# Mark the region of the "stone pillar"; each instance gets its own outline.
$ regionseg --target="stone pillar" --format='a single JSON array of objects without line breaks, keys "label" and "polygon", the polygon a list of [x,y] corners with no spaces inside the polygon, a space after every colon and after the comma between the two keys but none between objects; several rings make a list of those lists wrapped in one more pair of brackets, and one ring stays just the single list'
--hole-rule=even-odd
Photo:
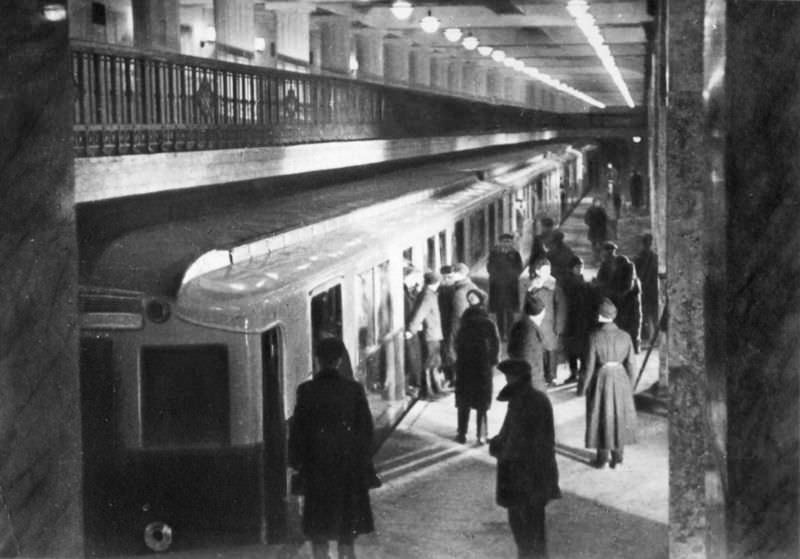
[{"label": "stone pillar", "polygon": [[163,50],[175,52],[180,52],[179,19],[180,4],[178,0],[163,0],[159,2],[153,2],[146,0],[132,0],[132,5],[134,28],[134,44],[136,48],[151,50]]},{"label": "stone pillar", "polygon": [[504,99],[505,91],[504,70],[498,67],[488,68],[486,72],[486,95],[491,98],[496,102]]},{"label": "stone pillar", "polygon": [[253,64],[259,66],[273,68],[277,67],[277,42],[278,32],[277,13],[273,11],[268,11],[263,8],[263,5],[255,5],[254,18],[254,36],[264,38],[265,44],[265,49],[261,52],[256,51]]},{"label": "stone pillar", "polygon": [[440,55],[432,56],[430,60],[430,86],[435,89],[445,91],[448,89],[448,69],[449,71],[448,59]]},{"label": "stone pillar", "polygon": [[430,84],[430,50],[425,47],[413,47],[410,53],[409,66],[409,84],[417,87],[427,88]]},{"label": "stone pillar", "polygon": [[670,473],[670,556],[691,559],[722,558],[708,528],[718,524],[723,507],[719,504],[724,466],[715,455],[716,426],[712,417],[717,401],[708,402],[709,386],[707,374],[706,337],[707,326],[704,299],[708,286],[708,272],[704,251],[708,207],[705,197],[711,175],[704,138],[704,114],[703,105],[704,3],[693,0],[670,0],[667,7],[667,46],[669,75],[666,141],[667,190],[666,194],[667,290],[670,312],[668,352],[670,387],[669,424]]},{"label": "stone pillar", "polygon": [[254,48],[255,26],[254,3],[250,0],[214,0],[214,24],[216,32],[215,52],[218,59],[240,62],[245,62],[253,58]]},{"label": "stone pillar", "polygon": [[321,38],[321,67],[323,71],[331,72],[345,75],[350,73],[350,58],[352,46],[352,37],[350,20],[342,16],[312,16],[319,29]]},{"label": "stone pillar", "polygon": [[[724,20],[708,9],[706,27],[723,34],[726,57],[716,57],[717,66],[708,68],[707,83],[718,77],[724,63],[724,98],[717,103],[711,94],[709,115],[728,127],[712,130],[715,183],[707,192],[716,226],[713,251],[707,250],[708,259],[710,327],[727,326],[727,334],[708,339],[707,360],[714,382],[727,387],[727,434],[727,496],[728,558],[737,559],[755,557],[800,557],[800,518],[799,514],[800,458],[797,453],[800,436],[800,233],[797,223],[800,206],[800,158],[797,147],[797,131],[800,124],[800,68],[796,62],[800,46],[800,4],[793,2],[726,2],[714,0],[715,11],[728,12]],[[717,216],[728,216],[721,224]]]},{"label": "stone pillar", "polygon": [[504,97],[506,101],[513,103],[519,103],[517,84],[517,80],[515,76],[511,75],[506,75],[504,78]]},{"label": "stone pillar", "polygon": [[384,73],[384,64],[383,31],[367,29],[358,32],[355,36],[356,42],[356,55],[359,63],[358,76],[364,78],[382,80]]},{"label": "stone pillar", "polygon": [[387,82],[399,85],[407,85],[409,81],[409,47],[408,43],[401,39],[393,38],[387,38],[384,43],[384,76]]},{"label": "stone pillar", "polygon": [[464,63],[459,59],[450,59],[447,68],[447,87],[450,92],[458,94],[462,93],[464,91],[463,80],[463,69]]},{"label": "stone pillar", "polygon": [[42,18],[40,1],[15,0],[4,3],[0,42],[9,56],[0,56],[0,100],[0,117],[4,130],[4,141],[0,143],[0,205],[3,209],[0,239],[0,307],[2,314],[0,325],[0,466],[0,556],[51,557],[83,557],[81,423],[78,366],[77,257],[72,142],[73,91],[67,18],[53,23]]}]

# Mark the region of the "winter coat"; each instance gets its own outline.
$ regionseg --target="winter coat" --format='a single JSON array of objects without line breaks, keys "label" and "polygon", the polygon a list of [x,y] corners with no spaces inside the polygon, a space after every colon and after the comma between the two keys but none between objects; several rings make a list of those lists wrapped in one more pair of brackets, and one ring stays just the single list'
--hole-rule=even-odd
[{"label": "winter coat", "polygon": [[558,469],[556,462],[553,411],[548,397],[532,387],[527,376],[522,377],[502,388],[497,401],[508,401],[508,407],[505,419],[500,431],[490,442],[490,452],[498,461],[496,495],[497,505],[507,508],[530,504],[544,506],[549,500],[561,497]]},{"label": "winter coat", "polygon": [[543,233],[534,236],[528,262],[529,270],[529,274],[533,274],[533,265],[538,258],[542,256],[548,256],[548,253],[551,247],[553,232]]},{"label": "winter coat", "polygon": [[611,260],[604,261],[598,271],[597,280],[602,295],[610,298],[617,308],[618,312],[616,322],[620,328],[629,333],[633,342],[635,351],[639,349],[641,334],[642,313],[641,308],[641,289],[634,265],[628,258],[622,255],[617,255]]},{"label": "winter coat", "polygon": [[636,443],[636,414],[633,396],[633,384],[635,380],[635,357],[630,336],[613,323],[606,323],[590,334],[589,345],[585,360],[586,422],[585,447],[609,450],[623,448],[625,444]]},{"label": "winter coat", "polygon": [[564,243],[559,243],[553,243],[548,252],[547,257],[551,264],[552,276],[556,278],[557,282],[561,282],[565,277],[571,274],[570,263],[576,254]]},{"label": "winter coat", "polygon": [[543,337],[544,349],[550,351],[559,349],[559,336],[563,333],[565,328],[568,308],[564,294],[554,277],[550,277],[542,283],[535,278],[528,288],[528,292],[537,297],[544,303],[546,310],[543,323],[539,327]]},{"label": "winter coat", "polygon": [[513,249],[506,251],[496,246],[490,253],[487,264],[487,269],[489,276],[489,310],[496,313],[505,311],[518,312],[520,308],[519,291],[519,278],[523,268],[522,260],[519,252]]},{"label": "winter coat", "polygon": [[594,321],[593,296],[589,286],[581,275],[570,273],[561,283],[567,304],[567,317],[563,334],[564,338],[565,349],[569,355],[585,356],[590,328]]},{"label": "winter coat", "polygon": [[451,362],[455,362],[457,358],[455,347],[455,341],[457,337],[461,322],[462,315],[470,306],[467,296],[468,293],[473,290],[479,291],[483,296],[484,300],[488,299],[488,294],[484,291],[476,286],[471,279],[465,278],[454,283],[452,287],[452,297],[450,323],[450,337],[447,345],[448,357]]},{"label": "winter coat", "polygon": [[641,284],[641,295],[642,313],[654,322],[658,322],[658,256],[653,250],[643,250],[634,260],[636,272]]},{"label": "winter coat", "polygon": [[374,528],[368,490],[372,469],[371,463],[373,428],[372,418],[363,387],[355,381],[342,378],[335,369],[326,369],[318,372],[312,380],[303,383],[298,387],[295,411],[290,424],[289,451],[289,464],[300,473],[304,486],[305,502],[303,518],[303,529],[308,538],[321,537],[335,539],[344,534],[353,535],[372,532]]},{"label": "winter coat", "polygon": [[417,297],[416,304],[407,328],[410,332],[415,332],[423,330],[423,337],[426,342],[439,341],[443,339],[440,314],[439,309],[437,292],[426,286]]},{"label": "winter coat", "polygon": [[588,237],[591,242],[602,242],[606,240],[606,231],[608,218],[605,210],[601,207],[591,206],[586,212],[584,220],[589,229],[588,233]]},{"label": "winter coat", "polygon": [[509,334],[507,353],[509,358],[525,360],[531,365],[531,382],[533,387],[542,392],[546,391],[547,385],[544,372],[543,356],[544,346],[542,333],[536,324],[525,314],[518,321],[513,324]]},{"label": "winter coat", "polygon": [[457,407],[467,407],[482,411],[486,410],[491,406],[493,367],[498,361],[499,338],[496,326],[485,310],[480,307],[471,307],[463,314],[460,328],[455,344],[457,358],[456,365],[456,374],[455,397]]}]

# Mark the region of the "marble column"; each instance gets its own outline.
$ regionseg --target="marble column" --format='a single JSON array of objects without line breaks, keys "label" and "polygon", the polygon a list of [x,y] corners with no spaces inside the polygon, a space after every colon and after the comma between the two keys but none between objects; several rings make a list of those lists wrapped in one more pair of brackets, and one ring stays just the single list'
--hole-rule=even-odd
[{"label": "marble column", "polygon": [[448,88],[448,72],[449,68],[448,59],[440,55],[433,55],[430,60],[430,84],[432,88],[441,91],[446,91]]},{"label": "marble column", "polygon": [[486,70],[486,95],[492,98],[496,102],[504,100],[505,94],[504,70],[498,67],[494,67]]},{"label": "marble column", "polygon": [[230,61],[245,62],[253,58],[254,48],[255,26],[254,3],[250,0],[214,0],[214,24],[216,32],[215,52],[217,58]]},{"label": "marble column", "polygon": [[380,30],[366,29],[355,33],[356,45],[356,55],[359,63],[358,76],[363,78],[383,80],[384,72],[384,57],[383,38],[384,32]]},{"label": "marble column", "polygon": [[410,51],[409,68],[409,79],[410,85],[423,88],[429,87],[430,83],[430,49],[425,47],[417,46]]},{"label": "marble column", "polygon": [[0,517],[0,556],[51,557],[78,557],[83,555],[81,447],[81,423],[78,368],[77,263],[72,142],[72,117],[73,93],[67,19],[55,22],[46,21],[40,11],[42,3],[32,0],[9,0],[4,3],[0,39],[8,56],[0,56],[0,117],[5,141],[0,142],[0,207],[2,211],[2,233],[0,237],[0,306],[3,315],[0,324]]},{"label": "marble column", "polygon": [[350,58],[352,47],[352,37],[350,19],[342,16],[313,16],[319,28],[321,37],[321,67],[323,71],[332,72],[340,74],[350,74]]},{"label": "marble column", "polygon": [[450,59],[447,68],[447,89],[451,92],[457,94],[463,93],[464,89],[463,84],[463,69],[464,63],[459,59]]},{"label": "marble column", "polygon": [[268,11],[263,8],[263,5],[256,5],[254,13],[254,33],[255,37],[263,38],[265,43],[265,48],[262,52],[256,51],[253,63],[255,65],[263,67],[275,68],[277,64],[277,14],[273,11]]},{"label": "marble column", "polygon": [[517,78],[512,75],[505,75],[504,80],[504,94],[503,96],[507,102],[508,101],[512,103],[519,103],[519,93],[517,85]]},{"label": "marble column", "polygon": [[384,42],[384,76],[387,82],[397,85],[407,85],[409,81],[409,44],[404,40],[397,38],[387,38]]},{"label": "marble column", "polygon": [[276,34],[275,43],[276,47],[277,67],[295,71],[305,71],[310,64],[310,53],[320,51],[313,62],[319,69],[321,58],[321,48],[317,50],[316,45],[312,45],[312,35],[310,27],[310,18],[309,7],[300,7],[296,8],[275,10],[276,24]]},{"label": "marble column", "polygon": [[727,387],[727,487],[728,558],[792,558],[800,556],[799,533],[800,458],[797,451],[800,438],[800,226],[800,156],[797,131],[800,126],[800,70],[797,55],[800,50],[800,4],[793,2],[716,2],[719,11],[728,10],[724,21],[709,10],[707,25],[721,32],[728,27],[724,39],[725,57],[718,56],[708,81],[718,78],[723,63],[725,97],[708,112],[711,118],[726,110],[721,129],[712,137],[728,143],[714,147],[715,172],[721,178],[709,194],[727,219],[716,235],[725,250],[710,255],[714,325],[727,325],[727,335],[715,344],[712,357],[720,363],[713,368]]},{"label": "marble column", "polygon": [[180,5],[178,0],[163,0],[159,2],[152,2],[148,0],[132,0],[132,5],[134,28],[134,44],[136,48],[148,50],[163,50],[175,52],[180,52],[179,15]]}]

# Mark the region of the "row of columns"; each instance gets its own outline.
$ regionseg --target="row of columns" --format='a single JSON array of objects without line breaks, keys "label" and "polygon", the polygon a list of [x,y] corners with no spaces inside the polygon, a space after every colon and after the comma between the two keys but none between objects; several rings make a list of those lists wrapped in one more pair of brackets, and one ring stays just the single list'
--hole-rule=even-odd
[{"label": "row of columns", "polygon": [[[168,50],[190,55],[290,70],[319,72],[386,82],[395,85],[421,88],[527,106],[547,111],[582,110],[582,104],[488,59],[462,60],[438,54],[428,47],[415,45],[400,37],[386,37],[384,31],[370,28],[354,28],[350,18],[336,15],[312,15],[310,8],[286,5],[268,9],[249,0],[214,0],[212,6],[197,4],[182,6],[178,0],[155,2],[132,0],[132,16],[107,7],[102,22],[98,22],[92,0],[76,0],[69,4],[72,36],[76,38],[112,42],[129,43],[142,50]],[[109,19],[114,21],[115,35],[111,37],[104,31]],[[261,49],[256,50],[256,37],[265,39]]]}]

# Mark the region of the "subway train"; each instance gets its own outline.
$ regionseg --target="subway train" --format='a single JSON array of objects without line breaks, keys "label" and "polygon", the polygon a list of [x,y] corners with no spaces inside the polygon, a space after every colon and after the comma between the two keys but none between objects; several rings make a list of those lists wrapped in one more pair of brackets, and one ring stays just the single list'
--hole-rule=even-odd
[{"label": "subway train", "polygon": [[[272,239],[248,239],[234,246],[212,249],[182,261],[174,290],[132,289],[138,274],[145,277],[161,264],[156,252],[139,264],[130,249],[110,251],[123,275],[103,277],[101,271],[83,278],[79,296],[81,328],[81,381],[84,453],[84,516],[89,554],[106,555],[126,550],[144,553],[239,537],[250,541],[281,542],[297,533],[299,502],[289,494],[286,441],[297,385],[308,379],[314,367],[312,348],[322,336],[340,336],[347,344],[351,363],[348,371],[366,390],[379,435],[388,433],[413,402],[406,394],[403,358],[403,273],[410,263],[421,270],[459,261],[478,268],[501,233],[508,231],[528,239],[535,218],[545,215],[559,216],[559,190],[564,183],[582,192],[591,186],[590,170],[596,168],[594,146],[551,146],[527,149],[524,158],[501,165],[470,167],[468,161],[436,188],[350,212],[349,217],[314,223]],[[150,230],[148,240],[164,235]],[[268,211],[281,212],[279,204]]]}]

